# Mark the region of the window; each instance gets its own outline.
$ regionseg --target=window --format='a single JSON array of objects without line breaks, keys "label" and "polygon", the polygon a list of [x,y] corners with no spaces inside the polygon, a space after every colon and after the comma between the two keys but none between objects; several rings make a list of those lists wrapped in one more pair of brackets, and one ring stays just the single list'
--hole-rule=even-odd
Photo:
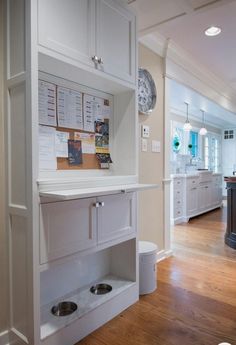
[{"label": "window", "polygon": [[173,152],[178,153],[182,153],[183,149],[183,129],[179,128],[175,128],[175,132],[173,136],[172,146]]},{"label": "window", "polygon": [[198,155],[198,132],[190,131],[189,144],[189,151],[192,156],[193,157],[197,157]]},{"label": "window", "polygon": [[204,168],[207,169],[209,169],[209,140],[208,136],[205,136],[204,139],[204,160],[205,164]]},{"label": "window", "polygon": [[214,172],[219,171],[220,165],[220,140],[218,138],[214,137],[212,139],[211,151],[212,149],[211,160],[211,167]]},{"label": "window", "polygon": [[225,130],[224,133],[224,139],[227,139],[225,140],[230,139],[234,139],[234,130]]},{"label": "window", "polygon": [[220,170],[221,164],[221,160],[220,141],[220,137],[216,135],[212,134],[208,134],[204,139],[204,156],[205,168],[211,170],[215,172],[219,172]]}]

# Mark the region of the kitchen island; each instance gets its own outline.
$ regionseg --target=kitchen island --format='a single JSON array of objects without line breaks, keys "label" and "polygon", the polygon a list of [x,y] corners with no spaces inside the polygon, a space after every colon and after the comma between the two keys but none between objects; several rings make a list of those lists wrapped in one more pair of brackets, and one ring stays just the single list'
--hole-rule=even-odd
[{"label": "kitchen island", "polygon": [[236,176],[227,176],[229,177],[224,177],[224,181],[226,182],[227,196],[227,226],[225,236],[225,243],[232,248],[236,249]]}]

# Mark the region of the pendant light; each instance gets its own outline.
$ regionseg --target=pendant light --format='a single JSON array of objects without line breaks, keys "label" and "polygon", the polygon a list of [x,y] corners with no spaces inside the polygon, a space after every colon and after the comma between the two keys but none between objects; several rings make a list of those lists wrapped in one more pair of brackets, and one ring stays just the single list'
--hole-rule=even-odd
[{"label": "pendant light", "polygon": [[203,110],[201,110],[202,114],[202,127],[199,132],[200,135],[203,136],[207,134],[207,130],[205,126],[205,111]]},{"label": "pendant light", "polygon": [[184,131],[189,131],[193,128],[192,127],[189,121],[188,116],[188,110],[189,104],[187,102],[183,102],[186,104],[186,120],[183,127]]}]

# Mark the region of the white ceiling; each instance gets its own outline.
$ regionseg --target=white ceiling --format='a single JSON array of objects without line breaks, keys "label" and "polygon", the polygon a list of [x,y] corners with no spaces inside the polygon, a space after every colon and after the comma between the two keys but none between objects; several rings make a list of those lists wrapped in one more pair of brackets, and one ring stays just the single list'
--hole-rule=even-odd
[{"label": "white ceiling", "polygon": [[186,107],[185,102],[189,103],[189,116],[200,122],[202,121],[202,114],[201,109],[205,111],[205,119],[206,123],[216,126],[220,128],[231,128],[236,126],[236,115],[230,112],[191,89],[172,80],[170,82],[170,92],[171,106],[171,110],[179,115],[185,116],[186,112]]},{"label": "white ceiling", "polygon": [[[222,79],[227,84],[231,86],[236,92],[236,0],[139,0],[135,0],[130,5],[137,14],[138,20],[139,34],[142,36],[150,33],[160,35],[171,39],[190,54],[197,61]],[[225,127],[231,125],[236,124],[236,115],[225,110],[217,105],[214,107],[208,99],[203,102],[204,97],[195,95],[190,91],[192,102],[201,101],[208,105],[209,114],[209,118],[217,124]],[[211,25],[220,26],[223,32],[218,36],[214,37],[206,37],[204,34],[205,29]],[[219,108],[217,114],[226,114],[221,119],[221,125],[218,118],[214,115],[217,107]],[[198,110],[200,105],[196,103],[192,107]],[[183,95],[179,94],[179,98],[183,100],[185,93]],[[184,87],[177,91],[184,92]]]}]

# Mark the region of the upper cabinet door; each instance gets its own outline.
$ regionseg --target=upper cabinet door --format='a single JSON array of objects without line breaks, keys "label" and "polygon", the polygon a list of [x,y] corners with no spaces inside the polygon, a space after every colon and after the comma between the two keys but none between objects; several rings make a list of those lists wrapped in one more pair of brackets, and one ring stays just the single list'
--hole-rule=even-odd
[{"label": "upper cabinet door", "polygon": [[97,28],[96,32],[97,36],[97,46],[96,55],[101,61],[98,68],[101,69],[105,72],[112,75],[129,82],[135,83],[136,59],[135,60],[136,44],[136,37],[135,33],[136,31],[135,16],[124,8],[112,0],[97,0]]},{"label": "upper cabinet door", "polygon": [[65,56],[89,65],[94,66],[91,57],[95,55],[95,0],[38,0],[38,44],[49,49],[57,52]]}]

